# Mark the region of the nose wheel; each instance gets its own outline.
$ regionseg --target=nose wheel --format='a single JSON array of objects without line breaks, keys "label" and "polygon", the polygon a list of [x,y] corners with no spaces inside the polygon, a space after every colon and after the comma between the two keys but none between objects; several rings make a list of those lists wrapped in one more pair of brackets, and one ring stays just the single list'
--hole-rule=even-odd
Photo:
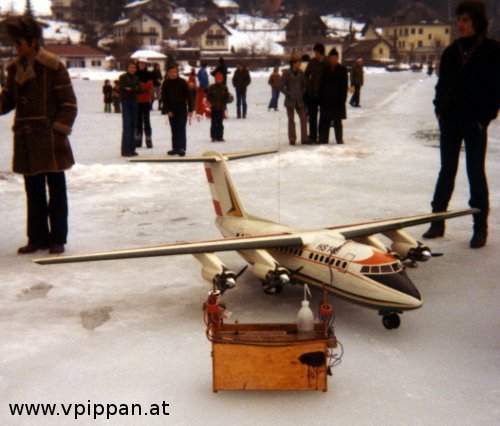
[{"label": "nose wheel", "polygon": [[388,313],[384,313],[380,315],[383,315],[382,322],[385,328],[389,330],[399,328],[401,322],[400,317],[397,313],[393,313],[387,314]]}]

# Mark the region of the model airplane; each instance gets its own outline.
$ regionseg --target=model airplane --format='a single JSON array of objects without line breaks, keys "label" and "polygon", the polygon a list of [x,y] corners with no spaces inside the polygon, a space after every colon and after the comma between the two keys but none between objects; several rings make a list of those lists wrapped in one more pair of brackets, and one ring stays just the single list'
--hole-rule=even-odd
[{"label": "model airplane", "polygon": [[[253,272],[262,282],[267,293],[280,292],[283,286],[291,281],[311,284],[325,288],[337,296],[367,307],[377,309],[383,317],[383,324],[387,329],[397,328],[400,324],[399,312],[420,308],[423,302],[420,293],[405,272],[404,261],[416,262],[428,260],[432,255],[430,249],[413,239],[403,228],[474,213],[478,210],[471,209],[375,221],[308,231],[301,231],[254,216],[245,211],[227,168],[227,160],[266,154],[276,151],[263,151],[254,153],[229,154],[225,155],[215,152],[207,152],[202,157],[136,160],[146,162],[203,161],[216,215],[216,224],[225,238],[215,240],[179,243],[151,247],[100,253],[36,259],[38,264],[49,264],[188,254],[193,254],[202,265],[202,276],[222,292],[235,286],[239,274],[230,270],[214,252],[236,250],[253,268]],[[373,235],[380,233],[387,237],[392,243],[389,248]]]}]

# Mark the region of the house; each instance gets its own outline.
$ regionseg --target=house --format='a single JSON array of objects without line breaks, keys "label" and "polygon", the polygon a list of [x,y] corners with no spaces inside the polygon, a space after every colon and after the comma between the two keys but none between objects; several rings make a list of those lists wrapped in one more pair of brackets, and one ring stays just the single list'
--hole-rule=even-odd
[{"label": "house", "polygon": [[86,68],[105,69],[109,67],[109,64],[106,58],[106,54],[90,46],[73,44],[48,44],[43,47],[48,51],[57,55],[67,68]]},{"label": "house", "polygon": [[319,15],[301,12],[297,12],[284,28],[286,35],[286,41],[282,43],[285,49],[285,53],[289,55],[296,53],[300,54],[312,52],[313,48],[316,43],[322,43],[326,45],[329,40],[327,37],[328,27],[322,20]]},{"label": "house", "polygon": [[450,25],[439,20],[438,14],[422,3],[417,2],[395,12],[391,17],[389,22],[383,25],[383,34],[385,39],[389,40],[393,47],[399,60],[403,62],[408,62],[425,63],[437,61],[445,47],[451,42],[451,29]]},{"label": "house", "polygon": [[113,24],[113,36],[115,41],[119,43],[123,43],[127,37],[132,37],[139,46],[151,46],[160,45],[163,39],[163,26],[158,20],[146,13],[142,13],[135,17],[123,19],[118,21]]},{"label": "house", "polygon": [[76,19],[73,13],[73,0],[52,0],[51,7],[52,15],[54,19],[64,21],[72,21]]},{"label": "house", "polygon": [[197,22],[186,31],[182,36],[182,38],[186,39],[192,47],[196,47],[200,49],[200,51],[213,52],[229,52],[229,37],[231,34],[229,30],[221,23],[217,20],[211,19],[213,20],[206,20]]},{"label": "house", "polygon": [[392,47],[390,43],[382,38],[373,38],[362,40],[356,40],[348,44],[345,48],[343,62],[346,64],[352,64],[359,57],[363,58],[366,64],[377,64],[391,62],[393,61],[392,54]]},{"label": "house", "polygon": [[119,43],[123,43],[127,37],[133,37],[136,43],[141,46],[146,46],[161,45],[163,39],[168,37],[177,35],[177,31],[172,22],[172,15],[176,5],[167,0],[140,0],[127,4],[123,9],[123,18],[113,24],[113,35],[115,40]]}]

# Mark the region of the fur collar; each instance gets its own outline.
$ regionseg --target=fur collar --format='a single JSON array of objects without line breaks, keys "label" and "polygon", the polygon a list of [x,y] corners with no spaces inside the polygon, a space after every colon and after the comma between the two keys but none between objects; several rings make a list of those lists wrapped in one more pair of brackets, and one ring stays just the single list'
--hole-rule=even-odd
[{"label": "fur collar", "polygon": [[[23,65],[23,61],[18,57],[15,61],[16,67],[17,68],[16,73],[15,80],[18,84],[22,85],[28,81],[37,77],[34,70],[34,63],[30,63],[27,69],[25,70]],[[46,67],[54,71],[58,69],[60,64],[59,59],[55,54],[49,52],[45,49],[41,48],[38,52],[35,58],[35,62],[37,62]]]}]

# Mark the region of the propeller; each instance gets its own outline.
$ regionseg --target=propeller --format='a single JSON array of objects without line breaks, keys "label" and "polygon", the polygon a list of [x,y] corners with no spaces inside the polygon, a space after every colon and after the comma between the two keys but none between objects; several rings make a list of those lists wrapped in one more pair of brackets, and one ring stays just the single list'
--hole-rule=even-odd
[{"label": "propeller", "polygon": [[443,253],[433,253],[429,247],[423,245],[421,242],[417,241],[418,246],[413,248],[409,250],[407,255],[404,260],[408,260],[413,263],[419,262],[424,262],[428,260],[432,257],[438,257],[443,255]]},{"label": "propeller", "polygon": [[268,272],[262,284],[264,287],[264,291],[269,294],[272,294],[281,292],[284,285],[290,282],[290,273],[287,269],[282,267],[277,263],[275,261],[275,269]]},{"label": "propeller", "polygon": [[237,279],[244,273],[248,266],[249,265],[245,265],[237,274],[225,267],[223,267],[223,272],[214,276],[213,281],[215,286],[220,292],[222,295],[226,290],[234,288],[236,284]]}]

